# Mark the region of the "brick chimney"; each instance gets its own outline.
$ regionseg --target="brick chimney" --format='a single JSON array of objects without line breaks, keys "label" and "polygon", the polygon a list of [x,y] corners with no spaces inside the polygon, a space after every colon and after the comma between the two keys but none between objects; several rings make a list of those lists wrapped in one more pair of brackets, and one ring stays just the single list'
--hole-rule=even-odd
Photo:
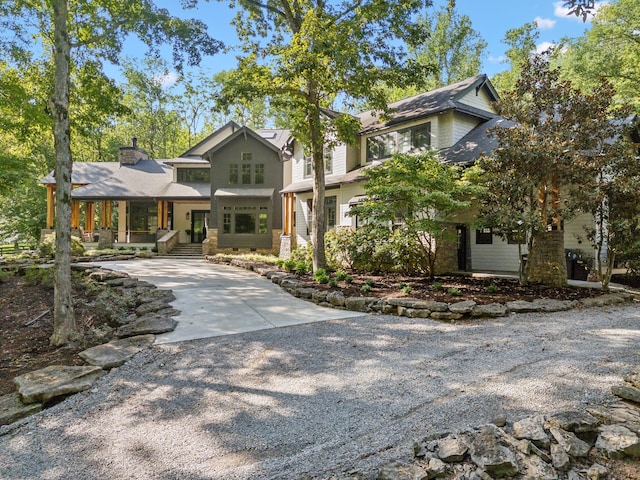
[{"label": "brick chimney", "polygon": [[140,160],[148,160],[148,154],[144,150],[138,149],[137,144],[137,138],[134,137],[132,140],[132,147],[120,147],[119,152],[119,157],[120,165],[134,165]]}]

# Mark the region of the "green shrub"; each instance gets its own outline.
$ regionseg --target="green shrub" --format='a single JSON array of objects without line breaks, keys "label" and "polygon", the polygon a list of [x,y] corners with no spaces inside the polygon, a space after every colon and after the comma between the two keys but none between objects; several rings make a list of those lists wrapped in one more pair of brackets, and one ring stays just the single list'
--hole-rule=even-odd
[{"label": "green shrub", "polygon": [[345,271],[343,270],[337,270],[335,273],[335,277],[336,281],[343,281],[346,279],[347,275]]},{"label": "green shrub", "polygon": [[[55,248],[56,236],[55,232],[45,236],[45,237],[40,244],[39,249],[40,256],[44,258],[53,258],[55,255]],[[80,238],[73,236],[71,238],[71,256],[83,256],[85,252],[85,248]]]},{"label": "green shrub", "polygon": [[283,267],[285,262],[285,260],[279,258],[274,262],[276,266],[281,267]]},{"label": "green shrub", "polygon": [[370,286],[368,287],[373,287],[374,283],[371,279],[366,279],[364,283],[364,284]]},{"label": "green shrub", "polygon": [[310,242],[305,247],[299,247],[292,251],[289,258],[293,260],[297,263],[304,262],[302,263],[312,264],[312,246]]},{"label": "green shrub", "polygon": [[413,289],[412,287],[404,282],[401,282],[399,285],[400,290],[404,293],[407,294],[411,293]]},{"label": "green shrub", "polygon": [[344,279],[345,282],[349,284],[351,284],[353,281],[353,277],[349,275],[346,275]]},{"label": "green shrub", "polygon": [[313,276],[316,282],[320,284],[326,284],[329,282],[330,278],[325,269],[317,269],[313,274]]},{"label": "green shrub", "polygon": [[52,268],[47,268],[36,266],[32,266],[25,269],[24,272],[26,282],[30,285],[43,285],[48,287],[53,288],[55,283],[55,269],[51,267]]},{"label": "green shrub", "polygon": [[294,259],[289,258],[283,262],[283,268],[288,271],[291,272],[295,271],[297,263]]},{"label": "green shrub", "polygon": [[485,288],[485,291],[488,293],[493,294],[498,292],[499,290],[499,289],[495,284],[491,284]]},{"label": "green shrub", "polygon": [[438,282],[434,282],[432,286],[433,290],[436,291],[441,291],[443,290],[443,286],[442,283]]},{"label": "green shrub", "polygon": [[333,279],[330,279],[328,284],[329,284],[330,287],[335,288],[339,285],[338,284],[335,278],[331,278]]},{"label": "green shrub", "polygon": [[462,295],[462,291],[460,289],[451,287],[453,288],[451,288],[447,289],[447,293],[453,296],[458,296]]},{"label": "green shrub", "polygon": [[304,275],[312,270],[312,266],[308,263],[303,261],[299,261],[296,265],[295,269],[296,273],[300,275]]},{"label": "green shrub", "polygon": [[5,270],[0,269],[0,284],[6,282],[7,278],[11,277],[11,273]]},{"label": "green shrub", "polygon": [[361,291],[365,293],[367,293],[371,291],[372,287],[370,284],[366,283],[361,286]]}]

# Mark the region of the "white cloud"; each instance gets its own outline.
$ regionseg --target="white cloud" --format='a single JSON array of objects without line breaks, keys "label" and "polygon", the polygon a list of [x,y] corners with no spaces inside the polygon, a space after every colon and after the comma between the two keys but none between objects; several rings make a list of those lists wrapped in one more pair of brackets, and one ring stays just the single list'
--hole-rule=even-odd
[{"label": "white cloud", "polygon": [[491,63],[502,63],[506,61],[507,59],[507,57],[503,55],[497,57],[493,56],[490,56],[487,60]]},{"label": "white cloud", "polygon": [[[577,16],[573,14],[569,15],[569,9],[564,7],[564,1],[555,1],[554,4],[554,13],[555,17],[573,19],[582,22],[582,16]],[[595,14],[603,6],[609,3],[608,1],[601,1],[599,2],[595,2],[595,8],[594,6]],[[587,17],[587,22],[591,21],[594,15],[590,14]]]},{"label": "white cloud", "polygon": [[177,73],[168,71],[167,72],[155,76],[154,79],[160,86],[167,87],[173,86],[177,81],[179,77]]},{"label": "white cloud", "polygon": [[546,19],[539,16],[534,19],[539,29],[553,29],[555,26],[557,21],[552,19]]},{"label": "white cloud", "polygon": [[554,47],[557,45],[554,43],[545,41],[536,46],[536,53],[540,54],[552,47]]}]

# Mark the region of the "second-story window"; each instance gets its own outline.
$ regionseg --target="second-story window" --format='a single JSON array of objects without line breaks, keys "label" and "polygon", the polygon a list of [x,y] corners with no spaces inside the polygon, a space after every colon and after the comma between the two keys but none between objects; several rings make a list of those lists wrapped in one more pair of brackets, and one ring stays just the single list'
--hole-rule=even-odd
[{"label": "second-story window", "polygon": [[233,163],[229,165],[229,184],[233,185],[237,185],[239,182],[239,166],[237,163]]},{"label": "second-story window", "polygon": [[304,177],[311,177],[313,170],[313,160],[312,156],[305,156],[304,159]]},{"label": "second-story window", "polygon": [[417,153],[431,145],[431,127],[430,123],[423,124],[400,130],[386,133],[367,138],[366,143],[366,158],[367,162],[387,158],[396,153]]},{"label": "second-story window", "polygon": [[252,183],[251,181],[252,177],[252,164],[250,163],[243,163],[242,166],[242,184],[244,185],[248,185]]},{"label": "second-story window", "polygon": [[[324,157],[324,170],[327,175],[333,173],[333,150],[325,148],[323,153]],[[305,178],[311,177],[313,172],[313,159],[311,155],[304,157],[303,174]]]},{"label": "second-story window", "polygon": [[206,183],[210,181],[210,168],[177,168],[177,181],[184,183]]},{"label": "second-story window", "polygon": [[257,184],[264,184],[265,179],[264,177],[265,171],[265,167],[264,163],[258,163],[254,165],[254,183]]}]

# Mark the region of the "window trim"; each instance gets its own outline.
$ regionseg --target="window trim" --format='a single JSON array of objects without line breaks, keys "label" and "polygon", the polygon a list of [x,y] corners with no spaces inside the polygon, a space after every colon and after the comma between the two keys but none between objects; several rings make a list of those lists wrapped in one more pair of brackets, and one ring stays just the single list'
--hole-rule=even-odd
[{"label": "window trim", "polygon": [[480,229],[476,229],[476,234],[475,243],[478,245],[489,245],[493,244],[493,231],[491,227],[485,227]]},{"label": "window trim", "polygon": [[[375,160],[383,160],[389,158],[396,153],[403,153],[410,154],[423,149],[431,147],[432,134],[431,121],[395,130],[388,131],[367,137],[365,147],[366,162],[369,163]],[[417,145],[416,139],[418,132],[426,132],[425,138],[428,142]],[[409,142],[408,146],[405,136],[408,132]],[[384,150],[373,153],[374,145],[377,150]]]}]

